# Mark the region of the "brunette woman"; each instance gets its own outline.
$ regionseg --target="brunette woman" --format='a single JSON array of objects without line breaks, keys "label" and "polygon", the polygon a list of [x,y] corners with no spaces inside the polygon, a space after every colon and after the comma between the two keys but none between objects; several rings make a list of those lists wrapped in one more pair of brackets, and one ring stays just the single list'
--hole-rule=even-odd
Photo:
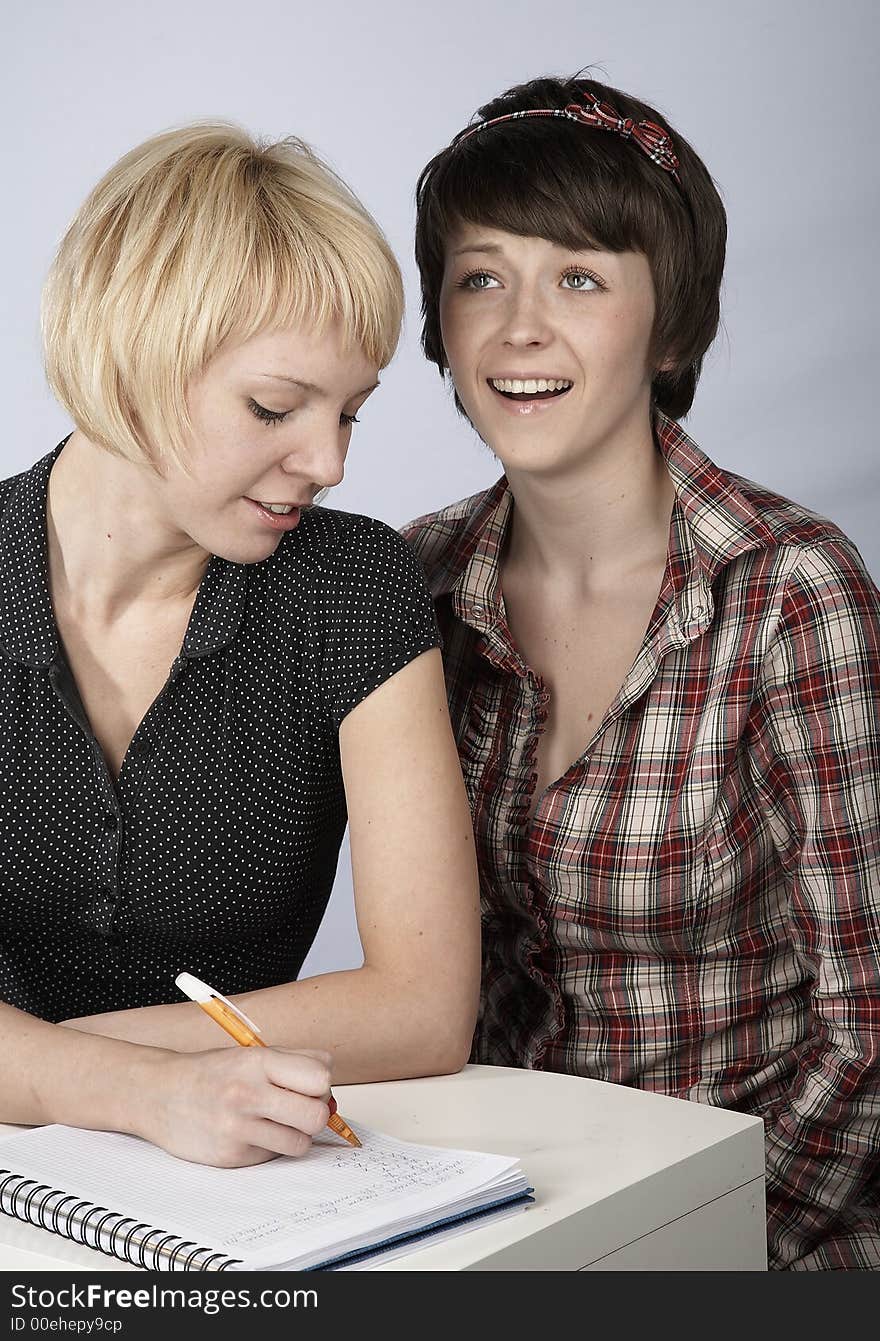
[{"label": "brunette woman", "polygon": [[772,1268],[880,1268],[880,805],[880,598],[853,544],[833,524],[713,463],[681,428],[718,323],[726,228],[723,204],[700,157],[654,107],[594,80],[542,78],[510,90],[478,110],[478,119],[430,162],[419,180],[417,238],[427,355],[453,382],[458,405],[505,469],[493,488],[413,523],[406,533],[424,566],[440,620],[451,714],[474,817],[483,905],[483,982],[473,1061],[564,1071],[760,1114],[766,1123],[769,1258]]}]

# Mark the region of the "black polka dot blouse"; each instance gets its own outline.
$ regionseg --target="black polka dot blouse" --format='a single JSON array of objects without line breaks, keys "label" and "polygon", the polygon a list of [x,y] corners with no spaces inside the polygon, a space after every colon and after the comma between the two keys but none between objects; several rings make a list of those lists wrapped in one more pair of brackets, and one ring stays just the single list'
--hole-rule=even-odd
[{"label": "black polka dot blouse", "polygon": [[416,561],[398,534],[379,521],[322,508],[307,511],[269,559],[250,566],[212,558],[199,590],[181,651],[130,745],[118,779],[112,780],[65,660],[51,605],[46,564],[46,501],[49,473],[64,444],[31,468],[0,486],[0,999],[49,1021],[182,999],[173,979],[186,969],[227,995],[294,980],[317,931],[331,890],[347,817],[338,746],[338,726],[353,707],[419,654],[440,644],[431,601]]}]

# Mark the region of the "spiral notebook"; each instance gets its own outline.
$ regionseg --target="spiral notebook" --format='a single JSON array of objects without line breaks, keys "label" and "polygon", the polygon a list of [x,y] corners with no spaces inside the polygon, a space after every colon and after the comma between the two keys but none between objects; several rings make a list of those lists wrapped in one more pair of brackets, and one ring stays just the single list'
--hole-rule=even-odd
[{"label": "spiral notebook", "polygon": [[281,1158],[245,1168],[223,1169],[185,1162],[134,1136],[55,1125],[25,1130],[0,1142],[0,1211],[145,1269],[226,1271],[346,1269],[417,1247],[453,1227],[464,1229],[528,1204],[532,1191],[515,1158],[470,1151],[415,1145],[357,1126],[363,1148],[355,1149],[327,1130],[302,1158]]}]

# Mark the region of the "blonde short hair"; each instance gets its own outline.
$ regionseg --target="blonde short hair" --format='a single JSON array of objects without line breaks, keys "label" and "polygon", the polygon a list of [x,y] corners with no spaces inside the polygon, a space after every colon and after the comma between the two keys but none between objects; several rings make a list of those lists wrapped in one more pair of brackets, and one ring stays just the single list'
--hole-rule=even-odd
[{"label": "blonde short hair", "polygon": [[85,436],[113,453],[142,463],[170,457],[186,468],[185,441],[190,428],[186,387],[227,340],[243,341],[267,328],[311,321],[318,330],[338,318],[349,341],[382,367],[390,361],[398,341],[403,309],[403,290],[398,264],[376,223],[344,183],[301,140],[291,137],[272,144],[255,141],[242,128],[226,123],[199,123],[161,133],[124,155],[97,184],[79,210],[61,242],[44,289],[42,315],[45,367],[51,388]]}]

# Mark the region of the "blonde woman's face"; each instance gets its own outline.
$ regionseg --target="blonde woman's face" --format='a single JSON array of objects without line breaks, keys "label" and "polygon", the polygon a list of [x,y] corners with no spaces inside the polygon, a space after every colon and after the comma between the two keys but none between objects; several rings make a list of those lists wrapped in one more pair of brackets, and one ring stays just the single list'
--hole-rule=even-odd
[{"label": "blonde woman's face", "polygon": [[440,303],[442,337],[457,394],[476,429],[507,469],[546,474],[569,472],[633,425],[648,425],[652,372],[650,357],[655,309],[653,282],[647,258],[636,252],[571,251],[545,239],[519,236],[500,230],[469,224],[460,226],[449,240]]},{"label": "blonde woman's face", "polygon": [[310,505],[318,491],[341,482],[355,416],[378,383],[378,369],[358,347],[346,347],[340,325],[334,323],[321,333],[307,327],[288,327],[265,331],[245,342],[221,350],[187,391],[193,432],[188,445],[189,475],[174,466],[167,469],[160,487],[173,522],[206,551],[235,562],[254,563],[271,556],[284,533],[298,526],[302,508]]}]

